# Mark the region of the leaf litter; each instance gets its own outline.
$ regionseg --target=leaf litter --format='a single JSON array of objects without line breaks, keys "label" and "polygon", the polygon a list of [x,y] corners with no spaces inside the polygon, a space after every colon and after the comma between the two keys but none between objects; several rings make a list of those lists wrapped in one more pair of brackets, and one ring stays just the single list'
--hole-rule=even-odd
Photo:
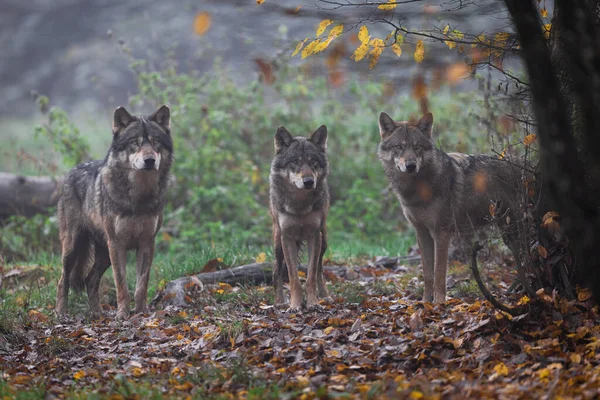
[{"label": "leaf litter", "polygon": [[[528,300],[529,313],[516,318],[499,311],[483,300],[450,299],[443,306],[419,302],[410,284],[402,286],[406,268],[389,269],[377,263],[338,277],[333,287],[334,303],[322,303],[322,312],[287,314],[272,305],[271,287],[232,287],[228,285],[208,285],[203,292],[190,294],[190,307],[183,309],[168,307],[145,316],[137,315],[122,323],[110,317],[91,322],[76,316],[59,322],[35,310],[16,339],[0,333],[0,395],[11,397],[25,390],[37,388],[42,397],[92,393],[111,398],[141,398],[135,391],[136,385],[150,386],[163,397],[184,398],[264,398],[253,389],[270,387],[278,397],[310,399],[343,396],[350,398],[533,398],[596,398],[600,392],[600,331],[598,310],[586,290],[579,290],[577,299],[569,301],[551,293],[543,293],[539,300]],[[120,389],[126,384],[135,389],[125,393]]]}]

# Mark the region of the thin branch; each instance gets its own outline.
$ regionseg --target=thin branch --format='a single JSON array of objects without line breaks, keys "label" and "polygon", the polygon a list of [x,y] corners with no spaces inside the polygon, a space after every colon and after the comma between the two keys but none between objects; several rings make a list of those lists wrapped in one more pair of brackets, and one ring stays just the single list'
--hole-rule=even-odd
[{"label": "thin branch", "polygon": [[491,292],[487,288],[483,282],[480,275],[477,264],[477,253],[484,247],[480,244],[476,243],[473,248],[472,254],[471,265],[471,270],[479,288],[486,300],[490,302],[493,306],[503,311],[508,313],[512,316],[517,316],[525,314],[528,311],[523,307],[509,307],[503,304],[495,298]]}]

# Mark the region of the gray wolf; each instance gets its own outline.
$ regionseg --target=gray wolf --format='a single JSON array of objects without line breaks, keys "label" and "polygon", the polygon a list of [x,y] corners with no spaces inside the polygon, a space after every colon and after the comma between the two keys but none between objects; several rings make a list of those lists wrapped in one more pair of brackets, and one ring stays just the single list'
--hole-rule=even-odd
[{"label": "gray wolf", "polygon": [[458,153],[446,153],[436,148],[432,139],[433,115],[427,112],[417,123],[394,120],[385,113],[381,113],[379,120],[380,141],[378,155],[391,187],[399,199],[405,216],[415,228],[422,261],[425,286],[423,300],[442,304],[446,298],[446,282],[449,240],[456,232],[471,238],[475,229],[495,222],[502,231],[503,239],[513,253],[518,264],[520,250],[516,224],[519,213],[522,169],[509,161],[486,155],[470,155]]},{"label": "gray wolf", "polygon": [[67,314],[69,285],[80,291],[86,288],[91,312],[95,318],[101,314],[98,291],[102,275],[112,264],[117,296],[117,319],[128,318],[130,298],[126,280],[126,251],[136,249],[136,268],[135,313],[147,312],[147,287],[154,253],[155,237],[162,224],[165,199],[173,157],[173,144],[170,127],[170,109],[165,104],[150,116],[132,116],[122,107],[116,108],[114,115],[112,143],[104,160],[98,160],[77,165],[69,172],[64,181],[58,204],[59,232],[62,249],[63,270],[57,289],[56,314],[63,315]]},{"label": "gray wolf", "polygon": [[271,165],[270,178],[270,211],[272,215],[274,248],[276,263],[273,273],[276,304],[285,304],[283,289],[283,281],[287,264],[291,297],[288,312],[299,312],[302,308],[302,290],[298,276],[299,248],[306,241],[308,252],[308,269],[306,287],[306,305],[308,309],[318,308],[318,298],[329,298],[323,275],[323,255],[327,248],[326,220],[329,208],[329,191],[327,181],[329,166],[326,152],[327,146],[327,129],[322,125],[307,138],[298,136],[294,137],[283,127],[279,127],[274,138],[275,155]]}]

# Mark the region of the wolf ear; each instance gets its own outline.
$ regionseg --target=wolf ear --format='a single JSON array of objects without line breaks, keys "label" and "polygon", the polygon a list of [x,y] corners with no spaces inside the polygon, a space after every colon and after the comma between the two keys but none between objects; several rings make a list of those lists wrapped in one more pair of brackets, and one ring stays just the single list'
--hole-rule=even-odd
[{"label": "wolf ear", "polygon": [[327,129],[325,125],[321,125],[315,132],[313,132],[309,138],[309,140],[319,147],[322,151],[326,151],[327,149]]},{"label": "wolf ear", "polygon": [[387,137],[396,129],[396,125],[394,121],[389,115],[384,112],[381,112],[379,119],[379,128],[381,139],[385,139]]},{"label": "wolf ear", "polygon": [[149,117],[150,120],[155,122],[166,130],[167,134],[170,134],[170,109],[167,105],[163,105]]},{"label": "wolf ear", "polygon": [[425,134],[429,137],[433,136],[432,135],[433,121],[433,117],[432,113],[428,112],[420,119],[417,125],[418,128]]},{"label": "wolf ear", "polygon": [[114,115],[113,126],[112,131],[113,129],[113,134],[119,134],[120,130],[126,128],[129,124],[135,120],[135,118],[129,114],[129,113],[124,107],[120,106],[115,110]]},{"label": "wolf ear", "polygon": [[282,126],[280,126],[277,131],[274,140],[275,149],[276,153],[278,153],[285,148],[289,147],[294,140],[295,140],[289,131],[288,131]]}]

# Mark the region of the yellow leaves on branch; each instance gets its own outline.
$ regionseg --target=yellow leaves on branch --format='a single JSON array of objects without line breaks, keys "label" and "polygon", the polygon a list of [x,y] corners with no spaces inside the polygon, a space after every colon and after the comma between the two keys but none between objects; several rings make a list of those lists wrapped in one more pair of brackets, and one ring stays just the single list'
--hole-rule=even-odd
[{"label": "yellow leaves on branch", "polygon": [[416,46],[413,56],[415,61],[420,64],[424,59],[424,54],[425,54],[423,41],[422,40],[418,40]]},{"label": "yellow leaves on branch", "polygon": [[323,34],[326,29],[329,25],[333,23],[334,22],[330,19],[324,19],[326,20],[322,20],[319,24],[316,31],[316,36],[318,37],[322,34]]},{"label": "yellow leaves on branch", "polygon": [[399,4],[395,1],[397,0],[388,0],[388,3],[386,4],[380,4],[378,7],[378,9],[385,10],[391,10],[395,9],[398,5]]},{"label": "yellow leaves on branch", "polygon": [[382,39],[374,38],[370,43],[373,48],[371,51],[371,60],[369,66],[370,70],[371,68],[372,70],[377,63],[380,56],[384,49],[385,44],[383,40]]},{"label": "yellow leaves on branch", "polygon": [[401,46],[396,43],[392,45],[392,51],[399,57],[401,56],[402,52]]},{"label": "yellow leaves on branch", "polygon": [[[298,43],[295,50],[291,56],[295,56],[302,48],[302,54],[301,52],[302,59],[320,52],[326,49],[330,43],[342,34],[344,28],[343,24],[339,24],[331,29],[327,37],[317,38],[305,46],[306,42],[310,39],[307,38]],[[320,22],[316,31],[316,36],[320,36],[324,33],[328,26],[334,22],[329,19],[327,19]]]},{"label": "yellow leaves on branch", "polygon": [[370,37],[367,27],[363,25],[359,30],[358,34],[358,38],[361,42],[361,44],[355,51],[351,57],[353,59],[357,62],[361,60],[366,56],[368,52],[370,47],[369,43]]},{"label": "yellow leaves on branch", "polygon": [[210,15],[206,12],[201,12],[196,15],[196,16],[194,20],[194,32],[198,35],[204,35],[209,29],[211,25],[211,19]]}]

